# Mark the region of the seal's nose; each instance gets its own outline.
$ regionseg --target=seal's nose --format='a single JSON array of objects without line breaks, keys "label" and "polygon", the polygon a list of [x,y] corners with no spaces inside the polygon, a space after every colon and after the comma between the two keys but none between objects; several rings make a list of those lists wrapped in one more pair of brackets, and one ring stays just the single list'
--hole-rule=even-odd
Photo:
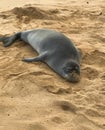
[{"label": "seal's nose", "polygon": [[77,74],[74,70],[73,72],[65,75],[65,79],[66,79],[70,82],[75,83],[80,81],[80,74]]},{"label": "seal's nose", "polygon": [[77,71],[73,71],[70,77],[70,78],[72,81],[73,82],[79,82],[80,80],[80,73],[77,73]]}]

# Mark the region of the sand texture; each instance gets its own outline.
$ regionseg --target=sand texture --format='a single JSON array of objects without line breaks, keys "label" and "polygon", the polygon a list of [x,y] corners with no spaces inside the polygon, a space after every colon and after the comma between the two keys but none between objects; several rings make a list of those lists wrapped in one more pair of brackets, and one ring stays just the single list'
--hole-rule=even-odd
[{"label": "sand texture", "polygon": [[0,0],[0,36],[5,35],[10,35],[16,32],[30,29],[41,28],[47,28],[54,29],[63,33],[69,37],[74,43],[82,52],[81,75],[81,81],[76,84],[69,83],[59,76],[54,72],[45,64],[40,62],[38,63],[25,63],[20,60],[24,57],[32,57],[38,54],[30,47],[30,46],[21,41],[18,41],[14,44],[8,48],[4,48],[0,42],[0,130],[105,130],[105,0],[91,0],[89,3],[89,0],[55,0],[51,1],[45,0],[9,0],[7,3],[7,0]]}]

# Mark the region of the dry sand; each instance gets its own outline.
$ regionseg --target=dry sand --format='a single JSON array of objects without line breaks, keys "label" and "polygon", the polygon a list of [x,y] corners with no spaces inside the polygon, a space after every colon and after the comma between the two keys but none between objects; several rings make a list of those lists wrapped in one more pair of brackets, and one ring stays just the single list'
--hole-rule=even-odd
[{"label": "dry sand", "polygon": [[42,63],[32,63],[28,64],[21,61],[22,57],[29,57],[37,55],[33,49],[28,45],[22,42],[18,42],[10,47],[6,48],[2,47],[2,43],[0,43],[0,130],[105,130],[105,0],[93,0],[89,2],[89,0],[55,0],[51,1],[41,0],[9,0],[7,3],[7,0],[0,0],[0,35],[10,35],[18,31],[36,28],[46,28],[55,29],[63,33],[73,40],[77,48],[81,49],[83,54],[81,68],[81,81],[76,84],[69,83],[67,82],[55,73],[46,65]]}]

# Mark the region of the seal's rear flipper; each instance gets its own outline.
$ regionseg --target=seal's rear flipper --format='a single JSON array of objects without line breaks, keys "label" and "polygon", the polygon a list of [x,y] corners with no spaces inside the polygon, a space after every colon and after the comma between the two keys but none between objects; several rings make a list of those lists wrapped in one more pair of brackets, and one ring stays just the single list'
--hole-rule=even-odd
[{"label": "seal's rear flipper", "polygon": [[0,42],[3,42],[3,46],[6,47],[10,46],[12,44],[17,40],[21,38],[20,37],[21,33],[16,33],[15,35],[8,37],[5,36],[1,37],[0,38]]},{"label": "seal's rear flipper", "polygon": [[27,62],[32,62],[45,61],[45,60],[47,57],[47,53],[43,53],[45,54],[42,54],[36,57],[30,58],[25,58],[21,60]]}]

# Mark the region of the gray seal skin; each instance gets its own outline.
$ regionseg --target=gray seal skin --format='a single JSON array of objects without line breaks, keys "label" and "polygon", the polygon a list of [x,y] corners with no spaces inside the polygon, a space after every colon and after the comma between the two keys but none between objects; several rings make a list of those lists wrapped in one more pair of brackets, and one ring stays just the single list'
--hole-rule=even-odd
[{"label": "gray seal skin", "polygon": [[81,58],[79,52],[69,38],[68,38],[63,34],[54,30],[44,29],[38,29],[34,30],[30,30],[21,32],[19,32],[13,35],[8,37],[6,36],[0,37],[0,41],[3,42],[4,47],[7,47],[14,43],[17,40],[21,40],[29,44],[36,50],[39,55],[35,57],[31,58],[25,58],[21,61],[30,62],[36,62],[41,61],[45,63],[50,67],[57,73],[64,78],[71,82],[78,82],[80,79],[80,60]]}]

